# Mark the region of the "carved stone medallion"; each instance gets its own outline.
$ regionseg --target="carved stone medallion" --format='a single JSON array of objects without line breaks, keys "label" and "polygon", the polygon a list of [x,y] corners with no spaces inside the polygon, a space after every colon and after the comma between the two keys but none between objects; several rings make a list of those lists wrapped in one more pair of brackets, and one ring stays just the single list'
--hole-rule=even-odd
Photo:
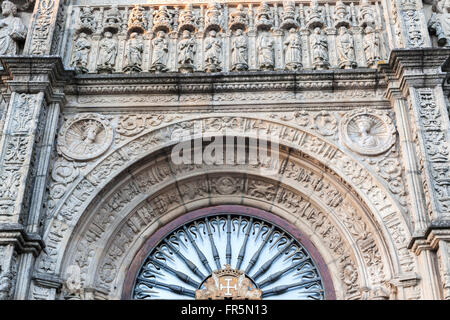
[{"label": "carved stone medallion", "polygon": [[203,285],[204,289],[195,290],[195,300],[221,300],[225,299],[242,300],[261,300],[262,295],[262,291],[256,288],[252,281],[245,275],[243,271],[233,269],[227,264],[224,269],[214,271],[210,277],[206,279]]},{"label": "carved stone medallion", "polygon": [[391,118],[388,115],[381,111],[363,109],[354,111],[345,115],[340,124],[340,132],[341,140],[349,149],[362,155],[378,155],[385,152],[390,149],[396,140],[396,130]]},{"label": "carved stone medallion", "polygon": [[71,160],[91,160],[101,155],[109,149],[113,140],[113,130],[109,124],[109,121],[103,116],[96,114],[80,114],[75,117],[67,121],[63,126],[59,134],[58,141],[58,151],[65,157]]}]

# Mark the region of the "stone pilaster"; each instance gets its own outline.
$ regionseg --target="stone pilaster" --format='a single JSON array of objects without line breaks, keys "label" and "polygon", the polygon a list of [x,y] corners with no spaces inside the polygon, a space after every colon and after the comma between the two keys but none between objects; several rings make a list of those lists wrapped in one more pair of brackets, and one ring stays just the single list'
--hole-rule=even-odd
[{"label": "stone pilaster", "polygon": [[394,48],[420,48],[431,47],[431,41],[428,32],[422,1],[418,0],[391,0],[390,3],[392,11],[392,16],[394,24],[395,41]]},{"label": "stone pilaster", "polygon": [[58,15],[61,11],[60,4],[61,0],[36,0],[31,23],[31,27],[29,28],[24,50],[24,55],[48,55],[52,53],[51,50],[54,46],[52,46],[54,36],[60,36],[54,33],[58,28],[58,23],[62,23],[61,19],[58,19]]},{"label": "stone pilaster", "polygon": [[[7,299],[14,297],[21,299],[26,298],[26,291],[29,286],[27,277],[34,263],[34,259],[45,246],[40,237],[40,223],[42,207],[49,168],[49,161],[53,148],[60,108],[65,99],[61,89],[67,79],[60,58],[22,57],[3,57],[1,61],[5,70],[9,75],[10,80],[6,81],[11,93],[6,120],[0,145],[0,176],[5,183],[0,184],[0,249],[3,253],[3,264],[1,277],[10,279],[12,289],[9,294],[3,297]],[[17,281],[10,275],[21,274]]]},{"label": "stone pilaster", "polygon": [[389,63],[391,72],[388,76],[389,87],[388,96],[391,100],[396,113],[403,156],[407,174],[409,193],[412,201],[411,212],[414,225],[414,232],[410,247],[418,257],[419,265],[423,267],[423,280],[424,298],[437,299],[441,297],[440,281],[438,272],[431,272],[437,262],[436,245],[431,245],[427,235],[434,230],[436,225],[446,225],[450,218],[449,137],[449,121],[448,114],[444,99],[442,85],[446,75],[441,69],[449,55],[450,49],[418,49],[416,50],[394,50],[391,54]]}]

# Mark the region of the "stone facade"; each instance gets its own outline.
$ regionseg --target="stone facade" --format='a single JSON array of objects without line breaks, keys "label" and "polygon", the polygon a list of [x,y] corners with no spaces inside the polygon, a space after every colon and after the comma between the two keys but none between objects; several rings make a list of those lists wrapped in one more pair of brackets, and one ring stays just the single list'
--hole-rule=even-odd
[{"label": "stone facade", "polygon": [[[337,299],[450,299],[450,219],[449,106],[450,4],[448,0],[272,1],[88,0],[4,0],[0,20],[0,55],[2,79],[0,109],[0,299],[122,299],[129,268],[147,238],[172,220],[194,210],[221,205],[240,205],[264,210],[291,223],[310,239],[327,265]],[[198,133],[205,137],[234,137],[246,139],[264,134],[268,140],[279,143],[279,160],[273,164],[259,159],[253,164],[212,163],[174,164],[169,155],[179,141],[175,136],[194,141]],[[195,150],[201,154],[206,147],[200,143]],[[263,173],[270,166],[274,171],[270,176]]]}]

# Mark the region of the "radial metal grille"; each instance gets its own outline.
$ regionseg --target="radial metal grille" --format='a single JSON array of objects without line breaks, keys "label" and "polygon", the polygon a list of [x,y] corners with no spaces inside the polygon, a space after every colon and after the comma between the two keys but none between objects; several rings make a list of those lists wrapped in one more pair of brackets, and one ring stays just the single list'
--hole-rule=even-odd
[{"label": "radial metal grille", "polygon": [[225,268],[225,266],[244,271],[245,276],[249,278],[262,293],[262,299],[324,299],[325,295],[322,279],[313,259],[303,246],[291,235],[281,228],[267,221],[251,216],[228,214],[218,214],[200,218],[182,225],[162,239],[151,251],[142,266],[136,278],[133,291],[133,299],[194,299],[197,291],[205,288],[205,280],[210,277],[213,271]]}]

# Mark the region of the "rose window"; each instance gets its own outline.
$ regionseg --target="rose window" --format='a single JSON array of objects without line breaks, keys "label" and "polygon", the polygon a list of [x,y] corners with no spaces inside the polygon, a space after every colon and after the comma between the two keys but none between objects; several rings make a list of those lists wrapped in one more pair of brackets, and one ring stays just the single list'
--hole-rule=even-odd
[{"label": "rose window", "polygon": [[239,300],[278,299],[325,299],[323,280],[314,260],[301,243],[289,233],[280,227],[261,218],[239,214],[216,214],[196,219],[174,229],[162,239],[151,250],[140,269],[135,279],[133,293],[133,299],[235,299]]}]

